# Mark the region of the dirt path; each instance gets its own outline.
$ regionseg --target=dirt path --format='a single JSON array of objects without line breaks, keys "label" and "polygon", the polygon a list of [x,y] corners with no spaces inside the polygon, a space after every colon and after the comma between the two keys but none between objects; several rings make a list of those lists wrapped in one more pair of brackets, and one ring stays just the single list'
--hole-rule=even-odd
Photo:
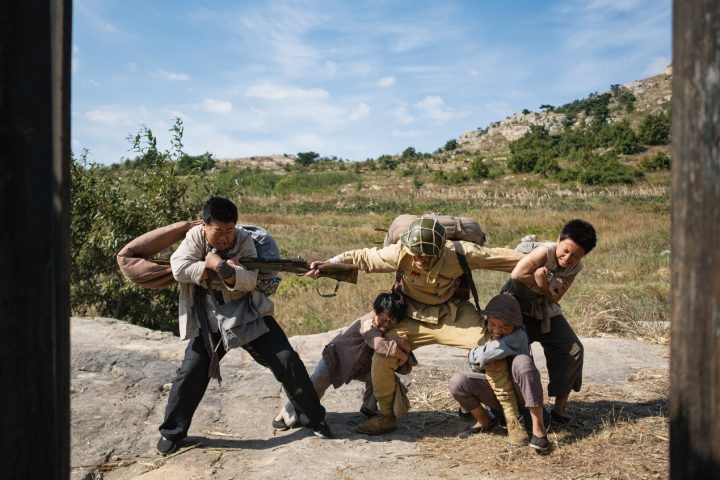
[{"label": "dirt path", "polygon": [[[549,456],[534,455],[529,449],[513,449],[504,445],[502,431],[464,441],[454,437],[468,422],[455,416],[456,406],[447,392],[447,381],[453,372],[466,369],[464,351],[445,347],[427,347],[416,352],[421,365],[408,377],[413,408],[396,432],[376,438],[354,433],[355,424],[363,419],[359,412],[362,385],[358,382],[328,392],[323,401],[329,413],[327,419],[338,439],[322,441],[303,429],[275,433],[269,423],[285,397],[269,371],[257,365],[242,351],[231,351],[221,363],[224,381],[221,388],[213,381],[194,418],[189,437],[178,454],[164,459],[153,452],[170,384],[186,344],[168,335],[109,319],[72,318],[72,479],[137,479],[172,480],[193,479],[357,479],[364,478],[401,479],[462,478],[523,478],[542,474],[544,478],[611,478],[614,471],[627,473],[620,477],[664,478],[667,461],[667,362],[665,348],[630,340],[606,338],[583,338],[586,350],[585,385],[581,393],[573,397],[573,409],[584,426],[570,431],[560,430],[551,434],[555,449]],[[323,347],[333,332],[290,339],[311,371]],[[539,347],[534,350],[538,364],[545,365]]]}]

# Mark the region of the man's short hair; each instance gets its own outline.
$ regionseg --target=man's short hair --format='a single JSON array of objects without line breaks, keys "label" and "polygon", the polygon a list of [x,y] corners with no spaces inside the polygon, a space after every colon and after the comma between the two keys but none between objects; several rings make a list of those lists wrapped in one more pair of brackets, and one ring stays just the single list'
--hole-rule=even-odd
[{"label": "man's short hair", "polygon": [[236,223],[238,219],[238,210],[234,203],[228,199],[221,197],[214,196],[209,198],[202,208],[202,218],[205,223],[210,224],[213,220],[221,223],[227,223],[231,222]]},{"label": "man's short hair", "polygon": [[559,237],[560,241],[564,240],[568,238],[580,246],[586,254],[593,250],[597,243],[596,232],[593,226],[589,222],[579,219],[573,219],[565,224],[565,225],[562,229]]}]

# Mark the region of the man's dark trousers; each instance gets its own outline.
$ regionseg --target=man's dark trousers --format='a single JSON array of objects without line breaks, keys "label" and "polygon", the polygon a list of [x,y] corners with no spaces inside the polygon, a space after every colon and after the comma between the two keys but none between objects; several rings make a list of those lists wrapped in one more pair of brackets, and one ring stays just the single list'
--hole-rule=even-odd
[{"label": "man's dark trousers", "polygon": [[[270,331],[243,346],[256,362],[271,369],[276,379],[283,385],[285,392],[299,414],[300,419],[305,426],[314,427],[320,424],[324,419],[325,411],[318,398],[303,362],[290,344],[283,330],[271,316],[265,316],[264,320]],[[204,395],[209,382],[208,372],[210,359],[200,334],[189,341],[182,363],[170,391],[164,420],[159,429],[164,437],[171,440],[178,441],[186,437],[195,411]],[[221,342],[217,352],[221,359],[226,353]],[[218,334],[214,337],[216,342],[220,339]]]}]

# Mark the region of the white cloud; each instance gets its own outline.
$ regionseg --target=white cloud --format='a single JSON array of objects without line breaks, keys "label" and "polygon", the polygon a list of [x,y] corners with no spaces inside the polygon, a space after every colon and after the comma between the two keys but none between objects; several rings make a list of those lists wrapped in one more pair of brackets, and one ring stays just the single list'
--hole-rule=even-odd
[{"label": "white cloud", "polygon": [[190,79],[190,76],[184,73],[169,72],[162,69],[156,69],[153,74],[160,77],[170,81],[185,81]]},{"label": "white cloud", "polygon": [[393,137],[408,138],[413,138],[420,137],[424,133],[420,130],[406,130],[394,129],[390,132]]},{"label": "white cloud", "polygon": [[329,94],[326,90],[318,88],[305,89],[290,85],[284,85],[271,82],[265,82],[249,87],[245,93],[246,96],[250,97],[276,101],[281,100],[318,100],[328,98]]},{"label": "white cloud", "polygon": [[396,76],[388,76],[381,78],[377,83],[378,86],[384,88],[389,87],[395,84],[396,80]]},{"label": "white cloud", "polygon": [[440,96],[434,95],[426,97],[415,105],[422,113],[424,117],[440,123],[448,121],[459,116],[458,112],[446,107],[443,99]]},{"label": "white cloud", "polygon": [[399,123],[403,125],[407,125],[415,121],[415,117],[409,113],[406,107],[402,105],[393,110],[392,115]]},{"label": "white cloud", "polygon": [[350,116],[351,120],[357,120],[369,116],[371,108],[365,103],[361,102],[353,112]]},{"label": "white cloud", "polygon": [[209,98],[205,98],[202,103],[196,106],[196,108],[206,111],[210,113],[217,113],[226,114],[232,112],[232,103],[227,101],[220,100]]},{"label": "white cloud", "polygon": [[84,118],[92,122],[115,126],[123,125],[127,125],[130,118],[129,114],[118,106],[111,106],[107,107],[103,107],[88,111],[83,114]]},{"label": "white cloud", "polygon": [[335,76],[337,73],[338,69],[338,65],[336,62],[330,61],[326,61],[324,65],[324,73],[328,76]]}]

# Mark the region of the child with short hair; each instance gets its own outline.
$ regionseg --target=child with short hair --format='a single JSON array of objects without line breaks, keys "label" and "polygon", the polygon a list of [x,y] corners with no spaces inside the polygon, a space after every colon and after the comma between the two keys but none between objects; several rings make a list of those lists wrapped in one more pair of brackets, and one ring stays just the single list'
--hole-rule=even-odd
[{"label": "child with short hair", "polygon": [[563,314],[558,302],[573,283],[576,276],[584,267],[582,259],[593,250],[597,242],[596,230],[589,222],[579,219],[572,219],[564,225],[556,242],[522,242],[516,249],[528,255],[519,261],[511,274],[511,279],[503,286],[502,291],[514,295],[521,305],[523,320],[530,343],[539,341],[544,349],[549,377],[548,396],[555,397],[554,407],[551,412],[552,420],[559,424],[572,425],[577,423],[566,411],[567,403],[571,390],[579,391],[581,387],[584,352],[583,346]]},{"label": "child with short hair", "polygon": [[[411,351],[412,347],[405,336],[385,337],[386,332],[392,330],[400,319],[404,318],[406,313],[406,304],[399,294],[384,291],[374,299],[372,311],[354,322],[325,346],[317,366],[310,378],[320,399],[330,385],[337,388],[354,380],[365,381],[365,387],[362,406],[360,412],[369,418],[377,415],[377,403],[374,395],[370,374],[373,352],[398,358],[401,364],[398,373],[407,374],[417,362]],[[292,404],[288,402],[280,411],[272,422],[273,427],[278,430],[285,430],[300,424],[300,420]]]},{"label": "child with short hair", "polygon": [[[529,444],[534,448],[545,452],[549,447],[543,416],[543,395],[539,372],[535,366],[529,350],[528,339],[523,326],[520,305],[512,295],[500,294],[492,298],[481,313],[486,316],[487,326],[484,345],[475,348],[470,351],[468,359],[473,371],[485,370],[486,376],[505,415],[508,431],[508,439],[511,444],[519,446],[528,443],[528,436],[521,421],[518,406],[503,389],[497,389],[496,384],[508,384],[507,379],[498,376],[508,376],[508,369],[498,367],[498,362],[506,362],[510,359],[513,384],[520,390],[516,394],[518,402],[524,402],[530,413],[532,421],[532,437]],[[493,420],[489,419],[481,405],[469,408],[477,423],[459,435],[463,438],[474,433],[488,430],[494,426]]]}]

